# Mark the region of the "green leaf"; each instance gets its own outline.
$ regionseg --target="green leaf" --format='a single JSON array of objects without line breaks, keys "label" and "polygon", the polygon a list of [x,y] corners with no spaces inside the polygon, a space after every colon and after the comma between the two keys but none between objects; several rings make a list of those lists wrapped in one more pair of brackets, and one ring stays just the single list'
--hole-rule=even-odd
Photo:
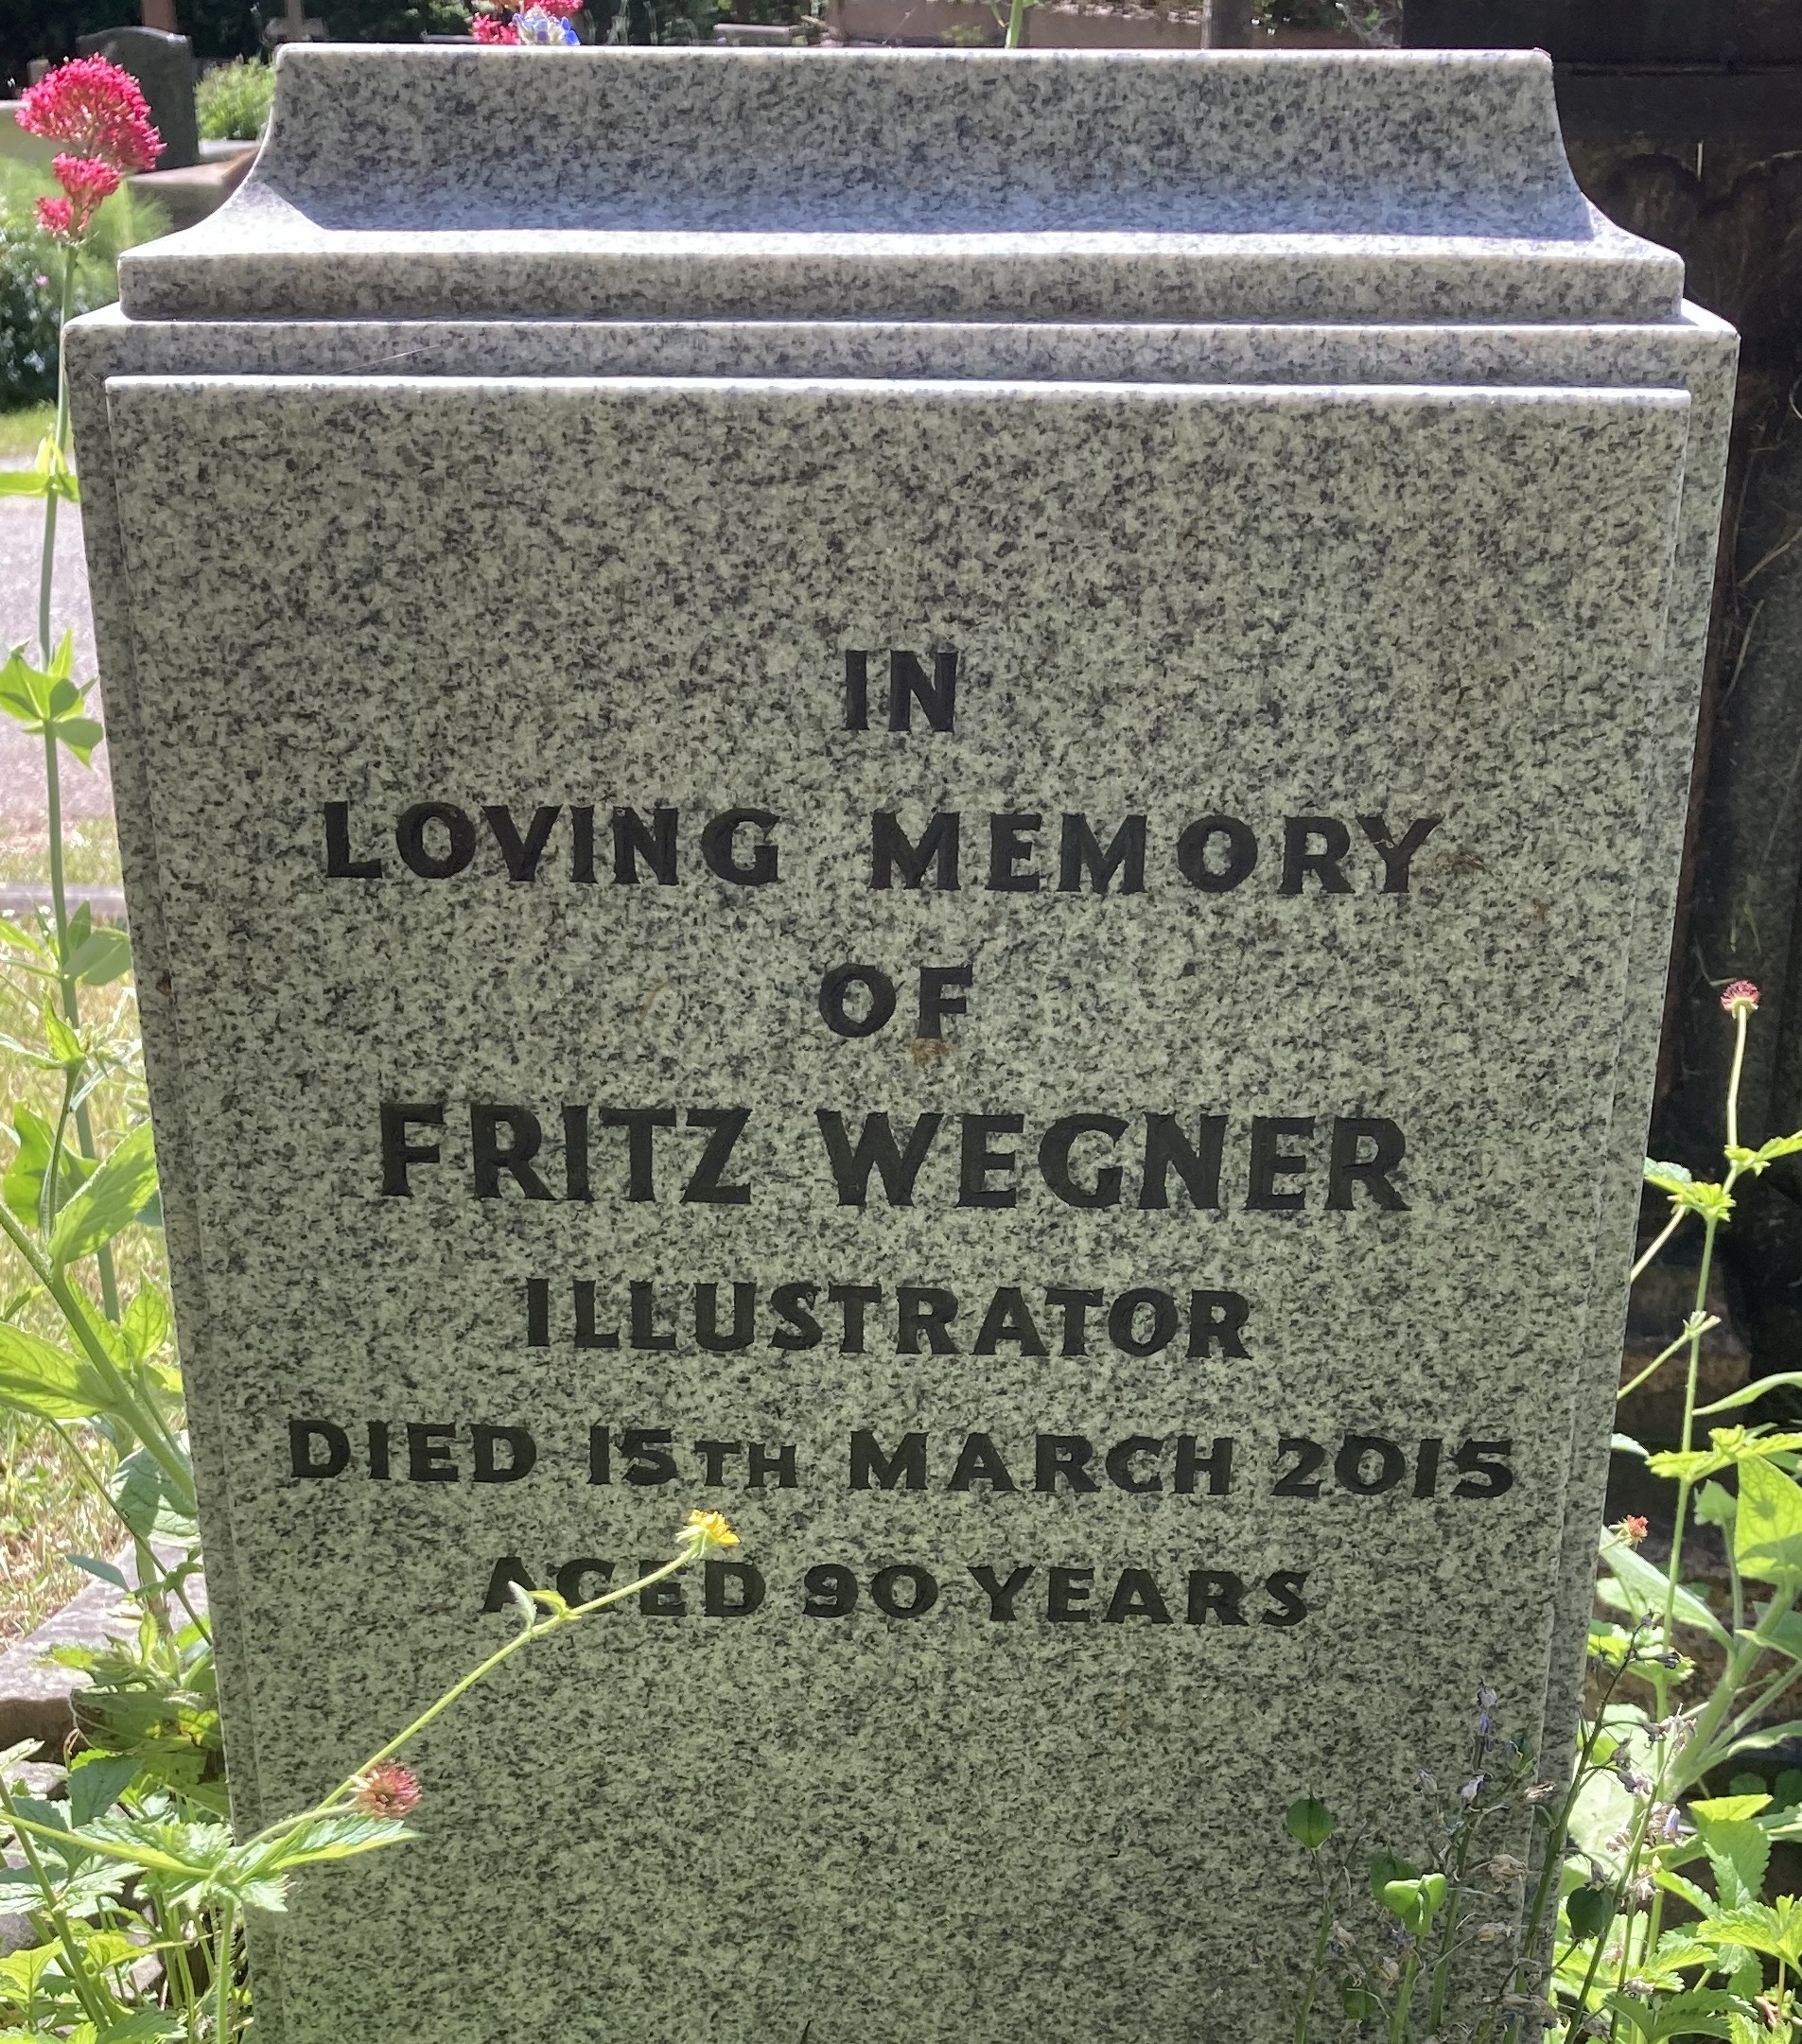
[{"label": "green leaf", "polygon": [[123,1571],[114,1564],[97,1558],[73,1553],[66,1556],[71,1564],[89,1575],[128,1594],[132,1586]]},{"label": "green leaf", "polygon": [[1656,1868],[1653,1877],[1657,1886],[1681,1897],[1705,1917],[1715,1911],[1715,1901],[1697,1884],[1669,1868]]},{"label": "green leaf", "polygon": [[1771,1839],[1754,1819],[1770,1802],[1769,1794],[1758,1793],[1691,1803],[1689,1811],[1713,1871],[1721,1905],[1729,1910],[1756,1903],[1759,1898],[1771,1854]]},{"label": "green leaf", "polygon": [[[1662,1612],[1668,1593],[1666,1574],[1634,1550],[1603,1533],[1602,1563],[1621,1586],[1630,1609],[1637,1616]],[[1727,1645],[1729,1636],[1726,1628],[1695,1594],[1679,1584],[1672,1608],[1675,1621],[1702,1631],[1720,1645]]]},{"label": "green leaf", "polygon": [[45,480],[30,469],[0,469],[0,497],[26,497],[42,498],[49,494]]},{"label": "green leaf", "polygon": [[191,1497],[184,1495],[159,1462],[146,1450],[139,1447],[119,1463],[109,1487],[117,1513],[137,1538],[147,1544],[191,1546],[198,1542],[198,1531],[190,1511]]},{"label": "green leaf", "polygon": [[42,1019],[46,1049],[50,1057],[64,1070],[78,1071],[87,1062],[87,1054],[79,1037],[55,1011],[47,1008],[43,1011]]},{"label": "green leaf", "polygon": [[[44,1179],[54,1145],[54,1127],[45,1118],[23,1104],[14,1108],[13,1127],[17,1144],[16,1153],[0,1182],[0,1196],[9,1211],[33,1230],[39,1226]],[[65,1144],[59,1175],[59,1204],[66,1203],[96,1166]]]},{"label": "green leaf", "polygon": [[168,2044],[188,2035],[185,2024],[166,2012],[151,2009],[139,2011],[99,2032],[96,2044]]},{"label": "green leaf", "polygon": [[1737,1499],[1721,1484],[1710,1480],[1704,1483],[1696,1497],[1693,1508],[1698,1523],[1723,1527],[1732,1527],[1737,1510]]},{"label": "green leaf", "polygon": [[1578,1942],[1586,1942],[1606,1931],[1613,1919],[1614,1902],[1612,1892],[1608,1888],[1585,1886],[1572,1891],[1565,1899],[1566,1915],[1571,1935]]},{"label": "green leaf", "polygon": [[57,1421],[83,1420],[113,1409],[113,1392],[91,1361],[76,1353],[55,1346],[9,1323],[0,1323],[0,1406]]},{"label": "green leaf", "polygon": [[60,1214],[50,1243],[51,1261],[60,1267],[100,1248],[131,1223],[155,1193],[157,1184],[152,1131],[148,1121],[133,1128],[116,1146]]},{"label": "green leaf", "polygon": [[1747,2005],[1723,1990],[1695,1990],[1648,2001],[1627,1994],[1609,1994],[1604,2008],[1649,2044],[1659,2044],[1666,2038],[1705,2036],[1728,2039],[1732,2037],[1731,2017],[1748,2013]]},{"label": "green leaf", "polygon": [[1729,1756],[1767,1750],[1802,1736],[1802,1721],[1793,1721],[1754,1730],[1734,1740],[1728,1751]]},{"label": "green leaf", "polygon": [[1753,1905],[1720,1911],[1695,1929],[1695,1935],[1711,1944],[1739,1946],[1777,1959],[1793,1968],[1802,1962],[1802,1900],[1785,1896],[1773,1904]]},{"label": "green leaf", "polygon": [[399,1820],[367,1816],[358,1813],[318,1819],[279,1839],[260,1846],[240,1848],[222,1871],[222,1878],[262,1878],[306,1864],[341,1861],[375,1850],[417,1835]]},{"label": "green leaf", "polygon": [[1392,1882],[1419,1878],[1420,1868],[1385,1850],[1373,1854],[1369,1868],[1369,1886],[1372,1898],[1381,1903],[1384,1889]]},{"label": "green leaf", "polygon": [[1444,1900],[1447,1885],[1443,1874],[1430,1873],[1412,1879],[1398,1879],[1386,1882],[1377,1897],[1383,1906],[1401,1920],[1406,1928],[1419,1936],[1425,1935]]},{"label": "green leaf", "polygon": [[135,1757],[92,1753],[80,1756],[68,1772],[67,1786],[71,1814],[78,1830],[109,1810],[124,1793],[139,1770]]},{"label": "green leaf", "polygon": [[1696,1407],[1695,1417],[1702,1418],[1754,1404],[1776,1389],[1802,1387],[1802,1372],[1783,1372],[1765,1376],[1706,1406]]},{"label": "green leaf", "polygon": [[1741,1459],[1739,1470],[1739,1500],[1734,1534],[1735,1559],[1741,1574],[1774,1582],[1802,1581],[1802,1487],[1762,1459]]},{"label": "green leaf", "polygon": [[0,1983],[14,1991],[8,2000],[29,2000],[37,1991],[38,1983],[44,1972],[61,1955],[61,1945],[54,1942],[34,1948],[15,1950],[0,1961]]},{"label": "green leaf", "polygon": [[102,741],[104,734],[103,725],[90,716],[58,718],[51,726],[55,736],[84,766],[90,764],[93,752]]},{"label": "green leaf", "polygon": [[154,1284],[147,1284],[139,1288],[125,1310],[120,1324],[131,1359],[136,1362],[146,1361],[160,1351],[168,1337],[171,1322],[167,1300]]},{"label": "green leaf", "polygon": [[1336,1827],[1336,1820],[1331,1810],[1316,1797],[1301,1798],[1291,1804],[1286,1813],[1285,1825],[1289,1833],[1310,1852],[1318,1851],[1331,1837]]}]

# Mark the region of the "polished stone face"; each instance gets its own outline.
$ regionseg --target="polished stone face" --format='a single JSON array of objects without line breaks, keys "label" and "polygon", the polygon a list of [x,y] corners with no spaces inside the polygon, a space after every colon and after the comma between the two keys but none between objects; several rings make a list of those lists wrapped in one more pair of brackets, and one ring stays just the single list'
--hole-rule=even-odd
[{"label": "polished stone face", "polygon": [[[1561,1738],[1581,1644],[1662,976],[1731,366],[1730,338],[1701,317],[1571,326],[1568,269],[1508,327],[1312,327],[207,322],[278,279],[295,313],[375,274],[354,222],[320,266],[254,256],[255,196],[230,235],[140,278],[171,323],[100,319],[75,330],[78,396],[91,545],[239,1818],[261,1822],[317,1793],[511,1629],[510,1584],[591,1596],[666,1552],[690,1508],[724,1510],[744,1542],[707,1572],[523,1657],[419,1743],[420,1842],[305,1882],[264,1960],[259,2018],[284,2044],[560,2035],[599,2041],[1278,2039],[1314,1924],[1282,1808],[1303,1792],[1406,1829],[1413,1770],[1456,1766],[1480,1682],[1512,1733]],[[1407,164],[1408,78],[1446,133],[1443,64],[1271,82],[1285,108],[1370,106],[1372,164]],[[1525,69],[1509,65],[1491,150],[1526,241],[1551,217]],[[944,111],[931,70],[883,61],[846,86]],[[1445,224],[1444,141],[1422,144],[1426,226]],[[1338,249],[1365,296],[1384,299],[1382,253]],[[433,74],[581,90],[551,68]],[[387,54],[398,103],[414,118],[422,75]],[[568,255],[579,298],[621,252]],[[647,95],[705,92],[659,58]],[[718,71],[750,106],[769,75]]]}]

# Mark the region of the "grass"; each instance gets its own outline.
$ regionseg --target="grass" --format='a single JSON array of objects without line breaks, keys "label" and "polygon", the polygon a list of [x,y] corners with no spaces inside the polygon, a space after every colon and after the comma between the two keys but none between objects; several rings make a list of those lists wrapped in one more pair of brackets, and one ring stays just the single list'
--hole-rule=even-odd
[{"label": "grass", "polygon": [[[50,1428],[13,1415],[0,1419],[0,1650],[31,1632],[91,1581],[66,1558],[71,1551],[103,1557],[120,1545],[117,1521],[81,1471],[79,1460]],[[85,1437],[82,1444],[104,1462],[108,1444],[90,1429],[74,1428],[69,1433]]]},{"label": "grass", "polygon": [[50,430],[54,423],[55,408],[53,404],[42,404],[0,411],[0,466],[25,466],[30,463],[41,442]]},{"label": "grass", "polygon": [[[31,1631],[90,1581],[65,1559],[71,1553],[104,1556],[120,1545],[118,1524],[81,1464],[104,1474],[111,1464],[111,1444],[92,1427],[58,1428],[16,1414],[0,1412],[0,1648]],[[0,1053],[0,1174],[10,1164],[13,1111],[26,1105],[53,1120],[60,1096],[57,1077],[10,1052]],[[64,823],[64,869],[71,882],[117,886],[120,860],[111,813]],[[44,823],[0,825],[0,880],[48,886],[48,841]],[[103,1156],[123,1131],[127,1117],[142,1112],[141,1078],[134,1070],[96,1089],[90,1100],[97,1146]],[[114,1241],[120,1296],[128,1300],[147,1280],[166,1284],[161,1232],[134,1227]],[[82,988],[82,1022],[114,1043],[135,1041],[135,998],[128,984]],[[0,1035],[27,1043],[42,1039],[37,985],[11,969],[0,972]],[[22,1271],[11,1255],[0,1253],[0,1315],[44,1338],[61,1343],[65,1336],[55,1309],[40,1300],[8,1311]],[[0,413],[0,464],[28,460],[52,419],[53,407],[34,407]]]},{"label": "grass", "polygon": [[[117,888],[120,884],[120,865],[114,816],[108,815],[65,820],[63,834],[65,877],[69,884]],[[47,830],[42,818],[25,821],[0,820],[0,882],[31,884],[48,888],[49,878]]]},{"label": "grass", "polygon": [[[82,1586],[86,1579],[62,1558],[72,1552],[104,1556],[121,1543],[118,1525],[54,1426],[16,1415],[0,1414],[0,1645],[29,1631]],[[53,1120],[59,1100],[59,1081],[12,1053],[0,1057],[0,1171],[9,1164],[14,1109],[26,1105]],[[148,1281],[166,1287],[163,1239],[159,1231],[131,1227],[114,1243],[120,1299],[127,1301]],[[83,988],[83,1026],[112,1043],[134,1042],[137,1029],[134,995],[129,982],[110,987]],[[142,1113],[141,1078],[132,1071],[96,1089],[90,1099],[97,1148],[103,1156],[122,1133],[128,1113]],[[42,1032],[33,987],[14,971],[0,978],[0,1034],[29,1042]],[[26,1331],[61,1344],[67,1338],[56,1309],[41,1297],[4,1316]],[[102,1471],[111,1466],[110,1445],[92,1428],[67,1428]],[[0,1260],[0,1293],[9,1306],[23,1272],[9,1253]]]}]

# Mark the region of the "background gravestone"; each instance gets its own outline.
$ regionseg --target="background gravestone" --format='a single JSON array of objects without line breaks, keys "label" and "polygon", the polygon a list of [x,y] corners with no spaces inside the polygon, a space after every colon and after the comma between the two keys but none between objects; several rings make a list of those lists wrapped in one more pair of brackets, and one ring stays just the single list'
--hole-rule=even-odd
[{"label": "background gravestone", "polygon": [[153,168],[162,171],[189,167],[201,161],[191,45],[187,37],[149,27],[127,26],[77,38],[77,53],[82,57],[98,55],[132,73],[145,95],[152,120],[164,145]]},{"label": "background gravestone", "polygon": [[1480,1681],[1513,1730],[1557,1744],[1574,1709],[1678,849],[1734,353],[1728,330],[1681,306],[1675,260],[1608,227],[1571,184],[1540,59],[289,51],[257,176],[206,227],[126,259],[122,308],[71,328],[85,512],[239,1820],[253,1825],[309,1796],[505,1633],[514,1582],[586,1594],[663,1551],[691,1505],[725,1508],[745,1538],[730,1563],[520,1663],[421,1745],[423,1843],[306,1885],[259,1976],[259,2019],[279,2038],[803,2036],[1276,2038],[1292,2019],[1272,1994],[1310,1938],[1280,1810],[1310,1790],[1363,1820],[1461,1749]]}]

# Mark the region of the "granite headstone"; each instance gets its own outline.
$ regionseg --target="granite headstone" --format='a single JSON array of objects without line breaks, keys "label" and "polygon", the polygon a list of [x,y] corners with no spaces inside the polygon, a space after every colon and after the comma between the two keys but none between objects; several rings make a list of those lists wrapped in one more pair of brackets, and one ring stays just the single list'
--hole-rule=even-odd
[{"label": "granite headstone", "polygon": [[203,227],[125,258],[122,306],[70,330],[91,569],[239,1823],[301,1804],[507,1633],[514,1583],[587,1594],[664,1552],[690,1507],[722,1508],[744,1538],[729,1563],[522,1660],[421,1742],[421,1842],[306,1882],[259,1951],[259,2026],[284,2044],[499,2044],[533,2031],[617,2044],[1276,2038],[1307,1922],[1281,1809],[1310,1790],[1358,1816],[1459,1750],[1479,1682],[1512,1729],[1557,1747],[1574,1711],[1684,807],[1735,354],[1730,331],[1682,303],[1680,265],[1594,214],[1565,166],[1547,63],[1536,56],[428,51],[285,50],[271,137],[245,190]]},{"label": "granite headstone", "polygon": [[191,42],[188,37],[149,26],[125,26],[77,38],[77,50],[80,56],[100,56],[131,73],[143,91],[163,145],[153,168],[164,171],[189,167],[200,161],[200,143]]}]

